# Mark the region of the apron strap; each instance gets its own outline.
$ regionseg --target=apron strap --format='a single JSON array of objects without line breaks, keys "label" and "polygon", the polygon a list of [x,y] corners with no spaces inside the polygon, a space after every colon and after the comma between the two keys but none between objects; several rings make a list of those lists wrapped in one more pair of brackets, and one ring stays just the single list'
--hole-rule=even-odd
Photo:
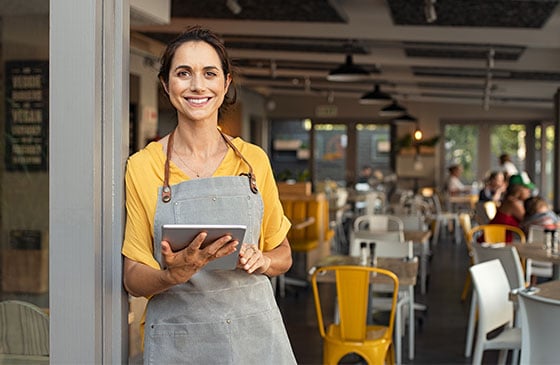
[{"label": "apron strap", "polygon": [[231,147],[237,156],[247,165],[249,169],[249,173],[241,173],[240,175],[248,177],[249,181],[249,185],[251,190],[254,194],[258,194],[258,189],[256,181],[256,177],[254,173],[253,169],[250,163],[248,162],[237,148],[227,137],[220,129],[218,129],[220,133],[227,145]]},{"label": "apron strap", "polygon": [[[169,173],[170,167],[171,155],[173,148],[173,144],[175,128],[170,134],[167,142],[166,159],[164,167],[164,178],[162,191],[161,198],[164,203],[168,203],[171,199],[171,189],[169,185]],[[255,174],[252,167],[248,161],[244,157],[236,147],[219,128],[218,130],[222,137],[228,146],[232,148],[236,155],[247,165],[249,169],[249,173],[241,173],[240,175],[248,177],[250,190],[256,195],[258,191]]]},{"label": "apron strap", "polygon": [[171,153],[173,145],[173,138],[175,130],[174,128],[169,136],[167,144],[166,159],[164,169],[164,178],[162,192],[162,201],[167,204],[171,199],[171,189],[169,185],[169,173],[170,167]]}]

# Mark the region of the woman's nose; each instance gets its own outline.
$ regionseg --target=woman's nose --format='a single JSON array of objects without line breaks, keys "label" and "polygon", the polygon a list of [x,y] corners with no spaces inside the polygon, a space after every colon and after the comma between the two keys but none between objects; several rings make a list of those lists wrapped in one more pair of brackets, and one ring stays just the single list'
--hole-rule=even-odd
[{"label": "woman's nose", "polygon": [[191,90],[193,91],[197,91],[204,90],[205,86],[205,81],[203,76],[195,73],[192,77],[191,80]]}]

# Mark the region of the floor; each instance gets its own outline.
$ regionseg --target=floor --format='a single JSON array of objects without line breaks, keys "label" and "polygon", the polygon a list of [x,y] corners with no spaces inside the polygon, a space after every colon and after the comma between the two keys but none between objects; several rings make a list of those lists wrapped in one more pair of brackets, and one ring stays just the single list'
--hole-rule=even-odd
[{"label": "floor", "polygon": [[[467,270],[468,257],[464,244],[455,245],[450,234],[442,234],[439,243],[432,251],[428,289],[425,295],[416,294],[416,302],[426,304],[428,308],[427,312],[416,311],[416,336],[415,357],[412,361],[408,359],[407,352],[403,352],[403,364],[470,364],[472,359],[464,357],[465,339],[470,297],[463,303],[460,298]],[[295,355],[299,364],[322,364],[322,342],[318,332],[311,288],[302,288],[288,287],[284,298],[278,298],[278,302],[284,317]],[[482,363],[490,364],[496,362],[498,352],[486,351]],[[349,364],[360,364],[358,356],[348,356],[340,363]],[[402,348],[407,349],[406,338]]]}]

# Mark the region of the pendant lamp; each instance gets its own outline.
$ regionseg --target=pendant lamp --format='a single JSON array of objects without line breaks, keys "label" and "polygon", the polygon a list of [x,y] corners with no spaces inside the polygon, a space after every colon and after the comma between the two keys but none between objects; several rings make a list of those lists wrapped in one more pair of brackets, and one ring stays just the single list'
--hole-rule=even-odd
[{"label": "pendant lamp", "polygon": [[330,72],[327,76],[327,80],[332,81],[343,82],[347,82],[360,81],[369,78],[370,74],[367,70],[354,64],[352,55],[348,54],[346,57],[346,62]]},{"label": "pendant lamp", "polygon": [[402,107],[404,106],[399,105],[397,101],[393,100],[393,102],[389,105],[383,108],[379,111],[379,115],[382,116],[392,117],[396,117],[406,113],[406,108]]},{"label": "pendant lamp", "polygon": [[373,91],[368,92],[366,93],[360,98],[359,103],[362,104],[381,104],[391,102],[392,100],[391,96],[387,93],[381,91],[379,85],[375,84]]},{"label": "pendant lamp", "polygon": [[416,118],[405,112],[404,114],[395,118],[391,120],[394,123],[410,123],[417,122],[417,118]]}]

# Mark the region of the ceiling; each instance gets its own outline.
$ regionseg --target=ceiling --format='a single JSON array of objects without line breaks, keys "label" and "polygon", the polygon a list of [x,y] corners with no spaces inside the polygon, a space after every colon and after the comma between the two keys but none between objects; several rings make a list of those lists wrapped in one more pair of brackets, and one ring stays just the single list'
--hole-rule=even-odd
[{"label": "ceiling", "polygon": [[[560,86],[560,0],[257,0],[236,0],[242,11],[235,15],[227,6],[228,0],[171,0],[171,20],[169,24],[130,25],[133,31],[132,40],[166,42],[190,25],[205,25],[221,35],[238,70],[239,83],[265,96],[284,95],[323,95],[327,97],[342,97],[359,98],[377,84],[394,98],[429,102],[479,104],[486,108],[507,104],[551,108],[553,96]],[[367,78],[354,82],[336,82],[325,79],[329,71],[343,64],[347,54],[352,54],[353,62],[372,73]],[[426,13],[426,3],[434,3],[436,19],[428,23]]]}]

